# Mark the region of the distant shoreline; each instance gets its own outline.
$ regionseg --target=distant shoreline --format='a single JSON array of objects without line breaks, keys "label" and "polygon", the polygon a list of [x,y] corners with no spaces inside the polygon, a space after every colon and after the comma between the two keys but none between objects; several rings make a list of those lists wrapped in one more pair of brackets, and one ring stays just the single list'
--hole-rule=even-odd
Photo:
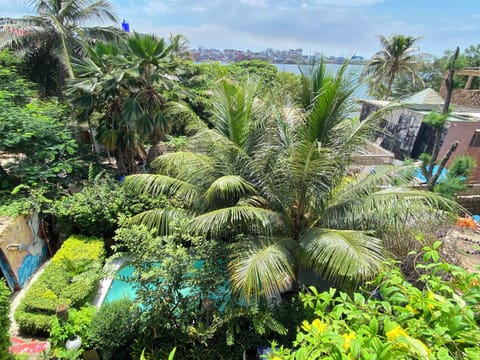
[{"label": "distant shoreline", "polygon": [[[301,63],[297,62],[271,62],[267,60],[259,59],[246,59],[229,61],[209,59],[207,60],[195,60],[196,63],[207,63],[216,62],[225,64],[238,63],[245,61],[261,61],[269,63],[273,65],[310,65],[310,63],[304,62]],[[349,62],[348,65],[352,65],[357,66],[357,65],[362,66],[366,65],[368,61],[355,61],[353,62]],[[324,60],[325,63],[328,64],[342,65],[346,62],[339,62],[328,60]]]}]

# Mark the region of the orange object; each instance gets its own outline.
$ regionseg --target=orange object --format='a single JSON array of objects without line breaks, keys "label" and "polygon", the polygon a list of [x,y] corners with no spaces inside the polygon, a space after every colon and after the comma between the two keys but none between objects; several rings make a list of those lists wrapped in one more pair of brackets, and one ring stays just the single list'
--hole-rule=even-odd
[{"label": "orange object", "polygon": [[461,227],[476,229],[477,227],[477,225],[473,219],[474,218],[469,218],[459,217],[456,222],[456,226]]}]

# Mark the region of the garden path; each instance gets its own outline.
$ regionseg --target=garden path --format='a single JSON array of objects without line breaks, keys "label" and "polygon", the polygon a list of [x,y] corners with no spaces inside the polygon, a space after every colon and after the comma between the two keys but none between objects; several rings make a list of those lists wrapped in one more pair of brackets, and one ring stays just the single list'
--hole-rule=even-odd
[{"label": "garden path", "polygon": [[19,332],[18,324],[15,322],[14,313],[21,301],[32,284],[38,279],[50,262],[50,259],[41,266],[35,274],[31,277],[20,291],[17,291],[12,294],[10,300],[10,311],[9,315],[10,321],[10,329],[11,343],[10,352],[14,354],[24,353],[32,355],[27,359],[34,360],[39,358],[36,354],[41,354],[44,350],[49,348],[50,344],[42,339],[36,339],[23,337]]}]

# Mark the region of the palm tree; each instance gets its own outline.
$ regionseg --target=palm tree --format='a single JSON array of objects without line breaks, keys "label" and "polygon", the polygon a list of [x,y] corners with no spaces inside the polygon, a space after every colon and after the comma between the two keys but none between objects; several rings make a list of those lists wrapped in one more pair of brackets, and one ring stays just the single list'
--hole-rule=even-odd
[{"label": "palm tree", "polygon": [[136,71],[125,56],[125,45],[124,41],[104,43],[100,41],[92,47],[85,48],[89,56],[81,59],[74,60],[72,64],[77,75],[76,79],[71,79],[67,88],[73,108],[77,110],[77,114],[79,122],[87,122],[91,131],[95,128],[97,133],[97,138],[104,147],[115,156],[119,174],[126,174],[135,173],[137,169],[135,158],[140,146],[138,135],[135,130],[135,124],[123,116],[123,108],[129,93],[125,78],[136,76]]},{"label": "palm tree", "polygon": [[179,42],[183,37],[179,35],[171,38],[172,42],[168,43],[162,38],[158,38],[153,35],[142,35],[136,33],[127,40],[127,51],[126,56],[130,58],[137,69],[137,74],[128,84],[130,89],[138,89],[135,91],[131,91],[131,95],[124,105],[124,113],[136,126],[137,131],[140,137],[149,139],[151,145],[147,157],[146,163],[148,168],[152,160],[162,153],[159,147],[159,142],[163,140],[170,129],[171,125],[166,113],[168,102],[164,94],[174,88],[173,75],[179,64],[175,61],[174,55],[179,46]]},{"label": "palm tree", "polygon": [[408,222],[423,221],[425,211],[440,219],[443,213],[433,210],[450,204],[437,195],[398,187],[387,186],[394,177],[403,178],[405,173],[402,168],[381,168],[375,174],[346,177],[346,169],[353,151],[361,149],[377,121],[372,117],[360,123],[345,116],[351,109],[351,95],[355,87],[345,78],[346,64],[336,76],[327,75],[322,65],[313,72],[316,78],[305,79],[311,101],[306,107],[299,108],[279,103],[277,99],[259,97],[257,83],[250,81],[240,85],[223,80],[213,99],[214,109],[213,128],[202,131],[193,140],[201,152],[179,152],[161,156],[154,163],[159,173],[128,176],[126,180],[127,188],[155,196],[165,194],[184,200],[184,209],[155,209],[136,215],[133,220],[157,229],[160,235],[172,234],[175,219],[184,218],[190,230],[233,244],[229,266],[233,289],[247,299],[263,296],[277,296],[297,283],[299,265],[309,266],[327,280],[342,284],[350,284],[367,279],[379,271],[386,252],[380,236],[387,233],[396,233]]},{"label": "palm tree", "polygon": [[137,172],[134,155],[144,153],[143,142],[147,140],[151,144],[147,157],[147,165],[160,154],[159,143],[169,131],[172,121],[173,113],[178,111],[179,106],[164,95],[175,88],[174,74],[179,65],[175,60],[176,44],[167,42],[152,35],[142,35],[135,33],[124,40],[109,43],[97,42],[94,47],[87,47],[88,57],[74,61],[73,65],[78,77],[70,82],[70,90],[73,94],[74,108],[80,110],[79,119],[83,121],[90,121],[95,117],[98,121],[98,138],[107,149],[114,152],[120,174],[131,174]]},{"label": "palm tree", "polygon": [[64,71],[71,78],[75,77],[72,65],[72,59],[83,53],[85,42],[95,39],[112,38],[120,33],[118,29],[101,27],[82,27],[81,25],[94,20],[106,20],[117,22],[111,3],[107,0],[29,0],[28,5],[38,14],[17,19],[5,19],[0,27],[2,35],[0,39],[0,48],[7,47],[20,51],[28,53],[38,48],[44,48],[52,58],[58,59],[57,80],[60,89],[63,85]]},{"label": "palm tree", "polygon": [[417,82],[423,85],[423,81],[417,73],[417,59],[415,52],[419,49],[414,45],[419,38],[417,37],[396,34],[390,37],[380,36],[380,41],[383,48],[374,55],[369,61],[365,68],[364,75],[368,75],[369,91],[372,94],[376,93],[380,88],[385,100],[390,96],[392,85],[397,75],[405,75],[409,77],[413,83]]}]

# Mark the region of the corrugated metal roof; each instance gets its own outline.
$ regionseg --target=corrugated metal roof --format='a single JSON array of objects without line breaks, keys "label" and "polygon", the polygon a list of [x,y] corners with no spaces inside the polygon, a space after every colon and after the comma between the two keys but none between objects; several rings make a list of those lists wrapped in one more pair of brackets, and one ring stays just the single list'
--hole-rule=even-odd
[{"label": "corrugated metal roof", "polygon": [[444,100],[439,93],[431,88],[427,88],[417,93],[407,97],[400,100],[400,103],[408,105],[444,105]]}]

